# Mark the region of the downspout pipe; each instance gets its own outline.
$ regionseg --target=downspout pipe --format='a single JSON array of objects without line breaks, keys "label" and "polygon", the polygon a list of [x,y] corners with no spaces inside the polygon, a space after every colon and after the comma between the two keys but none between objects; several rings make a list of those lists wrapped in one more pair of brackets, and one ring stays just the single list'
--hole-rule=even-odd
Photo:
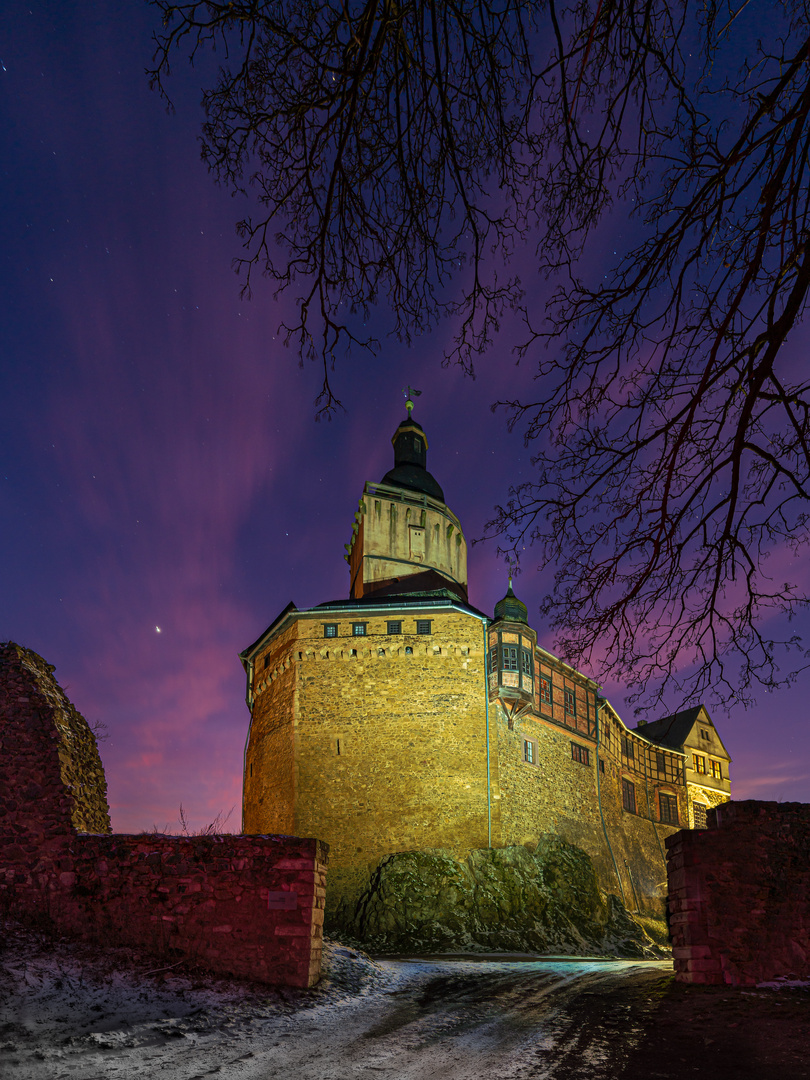
[{"label": "downspout pipe", "polygon": [[613,850],[609,839],[602,807],[601,792],[601,761],[600,756],[601,736],[600,712],[605,700],[596,694],[596,761],[597,797],[600,816],[604,837],[611,857],[622,897],[622,903],[627,907],[625,894],[621,877]]},{"label": "downspout pipe", "polygon": [[491,782],[491,756],[489,710],[488,675],[488,647],[487,632],[489,621],[487,617],[468,612],[473,617],[480,620],[482,625],[484,647],[483,652],[483,662],[485,705],[486,770],[487,810],[487,847],[492,848]]},{"label": "downspout pipe", "polygon": [[254,699],[252,690],[253,684],[254,668],[254,664],[252,660],[247,660],[246,665],[247,682],[246,701],[250,717],[243,753],[243,790],[241,824],[241,831],[244,835],[244,787],[246,778],[247,758],[247,752],[250,740],[252,728],[252,708]]}]

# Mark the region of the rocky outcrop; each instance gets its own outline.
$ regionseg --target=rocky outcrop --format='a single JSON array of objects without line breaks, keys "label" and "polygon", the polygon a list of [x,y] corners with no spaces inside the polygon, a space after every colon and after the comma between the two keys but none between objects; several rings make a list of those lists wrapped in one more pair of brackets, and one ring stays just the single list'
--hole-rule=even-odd
[{"label": "rocky outcrop", "polygon": [[429,953],[447,951],[503,951],[551,954],[639,957],[663,954],[615,896],[600,893],[589,855],[558,837],[546,834],[536,845],[476,850],[461,862],[442,849],[398,853],[381,860],[367,889],[343,929],[367,948],[381,952]]}]

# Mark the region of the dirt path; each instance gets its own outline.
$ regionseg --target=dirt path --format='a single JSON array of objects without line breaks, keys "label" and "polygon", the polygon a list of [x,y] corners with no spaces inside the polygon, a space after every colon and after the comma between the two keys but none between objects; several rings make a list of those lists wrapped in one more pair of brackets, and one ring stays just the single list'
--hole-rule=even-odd
[{"label": "dirt path", "polygon": [[389,960],[375,962],[344,947],[331,947],[328,976],[314,992],[280,992],[216,980],[184,967],[155,972],[149,961],[129,953],[94,954],[78,946],[18,935],[0,957],[0,1075],[5,1080],[192,1080],[215,1076],[220,1080],[386,1080],[492,1080],[660,1080],[697,1076],[734,1076],[735,1080],[799,1080],[809,1079],[810,995],[806,990],[759,991],[699,990],[674,985],[668,963],[439,958],[419,961]]}]

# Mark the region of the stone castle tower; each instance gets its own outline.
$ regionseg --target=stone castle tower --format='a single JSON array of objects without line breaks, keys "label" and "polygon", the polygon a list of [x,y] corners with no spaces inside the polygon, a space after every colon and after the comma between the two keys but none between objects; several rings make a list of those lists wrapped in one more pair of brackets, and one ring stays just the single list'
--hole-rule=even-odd
[{"label": "stone castle tower", "polygon": [[[441,487],[427,469],[427,436],[409,414],[393,434],[394,466],[378,483],[366,482],[345,553],[350,572],[349,597],[302,610],[290,603],[241,657],[247,676],[247,699],[251,717],[245,757],[243,831],[315,836],[330,844],[327,922],[340,922],[342,905],[353,905],[379,861],[393,852],[441,847],[462,858],[472,849],[531,843],[553,832],[589,852],[604,890],[620,894],[628,905],[660,911],[665,893],[663,838],[694,819],[694,789],[688,743],[695,725],[659,723],[664,738],[629,730],[601,695],[599,685],[539,647],[525,607],[510,587],[490,618],[468,602],[466,543],[460,521],[448,507]],[[698,718],[713,752],[715,775],[703,775],[707,806],[728,797],[728,757],[704,709]],[[675,731],[680,743],[667,742],[668,731]]]}]

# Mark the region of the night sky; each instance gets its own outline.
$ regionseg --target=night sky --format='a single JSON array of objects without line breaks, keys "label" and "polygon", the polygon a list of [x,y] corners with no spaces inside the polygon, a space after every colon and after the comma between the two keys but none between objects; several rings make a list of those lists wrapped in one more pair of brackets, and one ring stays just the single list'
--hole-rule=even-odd
[{"label": "night sky", "polygon": [[[380,480],[392,463],[391,434],[405,414],[402,388],[408,383],[423,390],[414,414],[429,435],[428,463],[470,539],[479,536],[510,484],[531,476],[530,453],[490,405],[497,398],[532,392],[532,360],[515,365],[509,328],[480,363],[475,381],[440,363],[450,325],[408,347],[388,340],[374,357],[356,354],[336,368],[333,388],[345,407],[331,422],[314,422],[319,368],[299,362],[275,334],[284,310],[261,281],[251,301],[241,300],[231,260],[241,252],[234,226],[247,207],[213,182],[199,158],[200,92],[212,68],[191,70],[178,56],[171,87],[177,111],[171,116],[145,79],[156,12],[141,3],[23,4],[10,0],[0,30],[2,155],[2,317],[0,332],[0,636],[33,648],[56,666],[56,677],[88,722],[108,725],[100,749],[107,773],[113,828],[122,832],[177,826],[180,803],[193,828],[235,808],[226,828],[240,827],[241,764],[248,717],[239,655],[290,601],[305,607],[348,595],[348,571],[343,554],[364,480]],[[728,716],[708,706],[731,755],[734,796],[810,802],[809,734],[806,718],[810,676],[789,692],[761,696],[756,708]],[[506,571],[491,542],[469,549],[470,603],[489,613],[506,588]],[[536,611],[548,583],[529,548],[516,586],[544,647],[553,648]],[[628,724],[636,723],[619,687],[605,682],[606,694]],[[530,301],[542,305],[544,284],[528,275]],[[610,240],[588,253],[597,273]]]}]

